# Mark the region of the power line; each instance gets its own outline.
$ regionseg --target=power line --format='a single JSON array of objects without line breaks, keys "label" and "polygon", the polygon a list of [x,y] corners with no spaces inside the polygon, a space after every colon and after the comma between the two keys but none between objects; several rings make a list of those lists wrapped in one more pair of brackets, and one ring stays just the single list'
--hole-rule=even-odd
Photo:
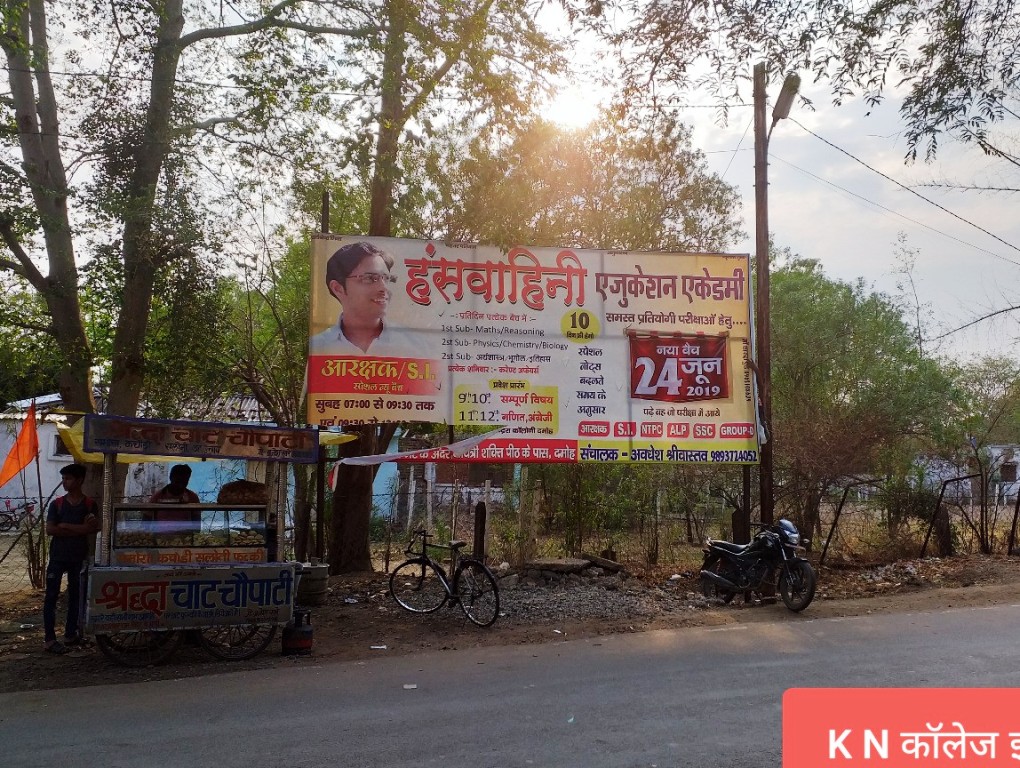
[{"label": "power line", "polygon": [[[72,78],[87,78],[113,80],[123,80],[131,82],[152,83],[152,76],[118,74],[95,72],[70,72],[50,69],[46,72],[52,76]],[[177,85],[188,86],[196,86],[224,90],[235,90],[240,91],[249,90],[246,86],[223,83],[218,83],[194,80],[179,77],[174,80]],[[336,96],[363,97],[367,94],[354,92],[340,91],[316,90],[316,94]],[[306,93],[306,88],[295,87],[297,88],[275,88],[274,91],[294,94]],[[6,66],[0,66],[1,70],[10,72],[10,68]]]},{"label": "power line", "polygon": [[938,203],[922,195],[915,190],[871,166],[851,153],[810,130],[793,118],[787,118],[807,133],[847,156],[874,173],[891,182],[906,191],[968,225],[991,237],[995,240],[1020,253],[1020,248],[977,224],[959,215]]},{"label": "power line", "polygon": [[740,151],[742,143],[746,137],[748,132],[753,124],[753,118],[747,125],[736,148],[732,152],[728,163],[720,179],[724,179],[730,168],[737,153]]},{"label": "power line", "polygon": [[780,157],[770,153],[771,157],[818,181],[826,184],[844,193],[883,210],[904,220],[926,229],[934,233],[1016,266],[1020,266],[1020,261],[1016,261],[947,233],[929,225],[898,212],[879,203],[808,171]]}]

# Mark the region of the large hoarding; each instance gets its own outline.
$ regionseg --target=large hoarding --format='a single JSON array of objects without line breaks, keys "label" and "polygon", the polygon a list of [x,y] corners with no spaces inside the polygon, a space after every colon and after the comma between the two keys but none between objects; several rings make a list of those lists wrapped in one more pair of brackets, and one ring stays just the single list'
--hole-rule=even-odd
[{"label": "large hoarding", "polygon": [[503,432],[457,459],[484,461],[657,461],[757,463],[756,393],[751,368],[748,255],[627,252],[515,247],[506,252],[492,247],[447,245],[440,242],[322,234],[313,240],[307,422],[321,427],[399,421],[447,422],[456,426],[504,426]]}]

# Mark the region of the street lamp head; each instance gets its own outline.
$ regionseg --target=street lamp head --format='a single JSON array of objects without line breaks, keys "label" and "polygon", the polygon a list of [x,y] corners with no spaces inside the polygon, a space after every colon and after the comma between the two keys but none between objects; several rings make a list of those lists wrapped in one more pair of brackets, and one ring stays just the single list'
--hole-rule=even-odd
[{"label": "street lamp head", "polygon": [[786,77],[779,95],[773,110],[772,121],[773,127],[779,120],[788,118],[793,101],[799,90],[801,79],[798,74],[792,73]]}]

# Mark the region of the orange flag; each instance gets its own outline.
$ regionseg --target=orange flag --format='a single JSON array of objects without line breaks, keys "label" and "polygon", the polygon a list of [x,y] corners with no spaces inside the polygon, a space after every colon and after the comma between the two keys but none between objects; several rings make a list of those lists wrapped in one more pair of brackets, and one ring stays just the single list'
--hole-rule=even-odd
[{"label": "orange flag", "polygon": [[29,408],[19,434],[0,471],[0,488],[4,485],[30,464],[37,456],[39,448],[35,414],[35,403],[33,402]]}]

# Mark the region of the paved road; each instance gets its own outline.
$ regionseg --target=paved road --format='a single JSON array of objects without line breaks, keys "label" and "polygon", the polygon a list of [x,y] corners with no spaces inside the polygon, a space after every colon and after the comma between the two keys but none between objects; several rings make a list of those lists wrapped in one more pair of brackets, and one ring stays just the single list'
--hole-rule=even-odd
[{"label": "paved road", "polygon": [[776,622],[745,624],[723,629],[686,629],[530,646],[444,652],[359,662],[228,674],[184,680],[0,695],[0,765],[10,768],[77,766],[84,768],[216,766],[254,768],[316,766],[399,768],[422,765],[446,768],[699,767],[757,768],[781,765],[781,694],[789,687],[845,686],[1020,687],[1020,605],[823,620],[776,611]]}]

